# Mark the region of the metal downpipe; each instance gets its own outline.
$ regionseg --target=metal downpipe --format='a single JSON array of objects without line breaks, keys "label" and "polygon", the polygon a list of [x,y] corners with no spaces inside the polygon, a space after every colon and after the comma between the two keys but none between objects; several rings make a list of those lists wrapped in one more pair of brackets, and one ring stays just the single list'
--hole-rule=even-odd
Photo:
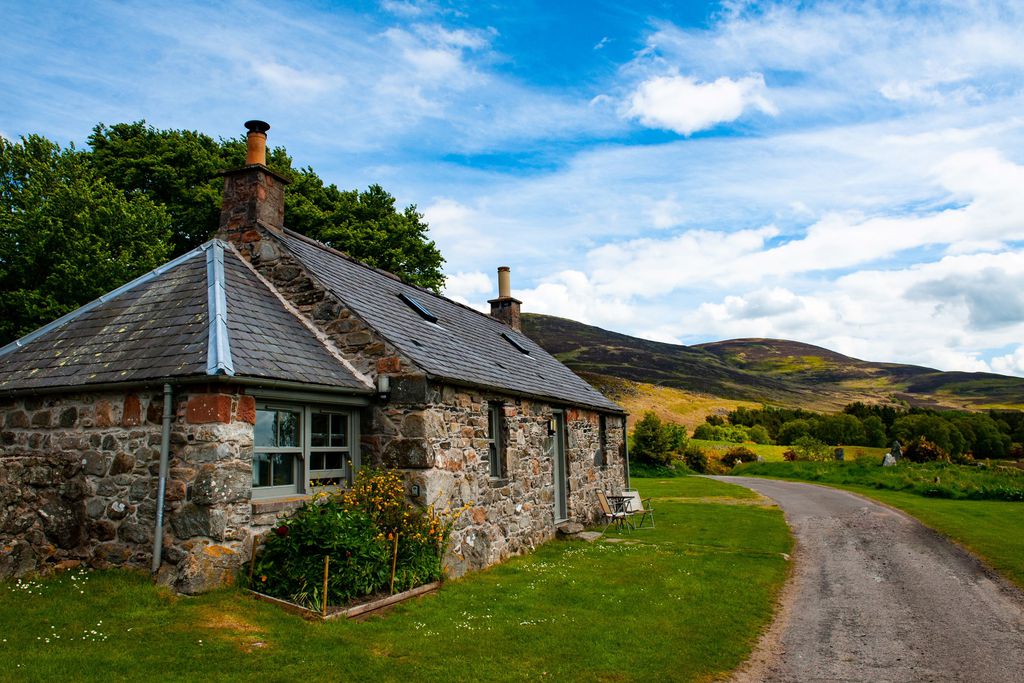
[{"label": "metal downpipe", "polygon": [[162,432],[158,480],[156,519],[154,536],[152,573],[156,574],[159,570],[162,562],[162,549],[166,482],[169,464],[169,454],[172,413],[172,389],[170,384],[164,383],[163,388],[163,411]]}]

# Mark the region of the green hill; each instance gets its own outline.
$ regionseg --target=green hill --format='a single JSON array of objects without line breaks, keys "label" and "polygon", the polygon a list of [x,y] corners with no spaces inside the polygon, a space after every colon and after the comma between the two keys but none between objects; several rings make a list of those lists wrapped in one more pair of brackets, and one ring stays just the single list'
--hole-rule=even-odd
[{"label": "green hill", "polygon": [[594,383],[622,389],[622,385],[589,375],[606,376],[636,383],[660,386],[726,399],[834,411],[852,402],[883,403],[903,402],[911,406],[970,409],[1007,408],[1024,409],[1024,379],[988,373],[946,372],[919,366],[863,361],[809,344],[775,339],[741,339],[686,346],[645,340],[556,317],[533,314],[523,314],[523,331],[556,357]]}]

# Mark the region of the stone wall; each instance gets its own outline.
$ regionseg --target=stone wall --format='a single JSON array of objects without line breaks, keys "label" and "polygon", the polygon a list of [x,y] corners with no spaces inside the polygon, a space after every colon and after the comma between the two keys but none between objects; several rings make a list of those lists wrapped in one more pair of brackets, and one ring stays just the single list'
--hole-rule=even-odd
[{"label": "stone wall", "polygon": [[[408,486],[418,485],[421,492],[417,502],[443,509],[470,506],[457,522],[447,560],[449,571],[456,576],[529,551],[554,536],[554,441],[548,430],[553,406],[540,402],[443,385],[431,387],[429,406],[421,411],[391,407],[391,420],[418,424],[423,437],[403,439],[418,446],[405,448],[404,454],[416,455],[384,463],[404,470]],[[568,519],[586,524],[598,521],[596,490],[619,492],[624,486],[621,419],[610,417],[607,424],[607,467],[595,466],[599,429],[599,415],[593,411],[566,410],[568,477]],[[502,403],[504,414],[504,438],[507,476],[498,480],[489,476],[488,408],[490,400]]]},{"label": "stone wall", "polygon": [[[17,576],[54,566],[80,563],[98,567],[125,565],[147,567],[151,565],[163,406],[162,390],[130,393],[88,393],[7,400],[0,407],[0,577]],[[201,389],[175,395],[169,474],[166,486],[164,560],[160,578],[183,592],[198,592],[233,579],[236,568],[247,555],[251,534],[252,425],[256,415],[252,397]]]}]

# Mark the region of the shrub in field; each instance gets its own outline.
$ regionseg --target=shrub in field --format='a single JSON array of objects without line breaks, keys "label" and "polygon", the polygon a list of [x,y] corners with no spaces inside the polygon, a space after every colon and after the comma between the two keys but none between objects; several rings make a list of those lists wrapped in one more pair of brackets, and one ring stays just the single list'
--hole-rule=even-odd
[{"label": "shrub in field", "polygon": [[731,447],[722,455],[721,460],[724,465],[730,468],[744,462],[753,462],[757,460],[756,454],[751,450],[743,446]]},{"label": "shrub in field", "polygon": [[783,460],[787,462],[792,462],[798,460],[798,454],[792,449],[788,449],[783,452]]},{"label": "shrub in field", "polygon": [[830,449],[825,443],[811,436],[804,436],[797,439],[793,444],[793,451],[795,451],[797,460],[810,461],[825,461],[830,460]]},{"label": "shrub in field", "polygon": [[707,454],[698,445],[690,443],[686,448],[683,454],[684,461],[689,469],[699,473],[707,473],[709,469],[709,459]]},{"label": "shrub in field", "polygon": [[666,466],[670,465],[673,459],[671,436],[665,428],[661,419],[654,412],[646,412],[636,424],[633,433],[633,442],[631,454],[636,461],[656,465]]},{"label": "shrub in field", "polygon": [[947,451],[921,435],[913,439],[906,447],[903,452],[904,457],[909,461],[919,463],[935,461],[950,461],[950,455]]},{"label": "shrub in field", "polygon": [[325,556],[331,557],[326,599],[328,605],[341,605],[356,598],[388,590],[397,537],[397,558],[395,566],[395,591],[401,591],[442,578],[444,553],[455,521],[465,508],[438,513],[431,507],[418,509],[407,502],[401,480],[396,472],[363,468],[351,490],[344,492],[321,492],[269,533],[254,566],[252,587],[258,591],[316,609],[323,605],[323,573]]},{"label": "shrub in field", "polygon": [[755,425],[747,428],[749,439],[757,444],[771,444],[771,438],[767,429],[761,425]]}]

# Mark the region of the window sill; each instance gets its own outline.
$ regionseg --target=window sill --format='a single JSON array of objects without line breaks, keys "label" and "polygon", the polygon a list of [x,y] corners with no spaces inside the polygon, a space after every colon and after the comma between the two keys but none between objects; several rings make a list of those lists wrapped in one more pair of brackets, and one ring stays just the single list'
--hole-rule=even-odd
[{"label": "window sill", "polygon": [[304,493],[294,495],[254,499],[251,500],[252,514],[264,514],[292,510],[298,508],[313,497]]},{"label": "window sill", "polygon": [[489,477],[488,483],[491,487],[498,488],[509,485],[511,481],[508,477]]}]

